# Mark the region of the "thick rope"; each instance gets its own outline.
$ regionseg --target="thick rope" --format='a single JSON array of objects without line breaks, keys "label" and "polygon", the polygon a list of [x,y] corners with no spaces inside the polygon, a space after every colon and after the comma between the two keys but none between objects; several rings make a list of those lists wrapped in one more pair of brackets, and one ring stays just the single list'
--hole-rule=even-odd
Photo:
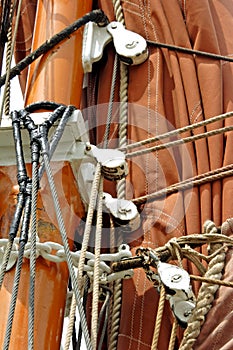
[{"label": "thick rope", "polygon": [[225,127],[216,129],[216,130],[209,131],[195,135],[187,137],[173,141],[165,143],[164,143],[151,147],[140,150],[126,154],[126,158],[131,158],[137,156],[138,156],[151,152],[159,151],[160,150],[171,147],[175,147],[189,142],[193,142],[201,139],[206,138],[227,132],[231,131],[233,130],[233,126],[227,126]]},{"label": "thick rope", "polygon": [[93,288],[92,307],[91,330],[91,338],[93,350],[97,348],[98,323],[98,315],[99,293],[99,288],[100,266],[100,259],[101,247],[102,225],[102,219],[103,197],[103,176],[101,176],[99,188],[99,194],[97,212],[96,234],[95,235],[95,258],[94,265]]},{"label": "thick rope", "polygon": [[[86,253],[87,252],[92,224],[93,216],[96,205],[96,203],[101,176],[101,167],[100,163],[97,163],[94,180],[93,181],[91,193],[90,198],[90,202],[88,208],[87,218],[83,238],[82,247],[80,255],[77,278],[79,289],[82,290],[83,274],[85,261]],[[64,350],[68,350],[70,343],[73,331],[74,321],[75,323],[76,304],[74,294],[72,299],[70,315],[67,330]]]},{"label": "thick rope", "polygon": [[[128,113],[128,109],[127,105],[128,101],[128,69],[124,63],[120,62],[120,106],[119,129],[119,148],[127,146],[127,135]],[[112,309],[111,330],[109,344],[109,350],[113,350],[117,348],[117,344],[120,324],[121,311],[122,297],[122,282],[119,278],[119,280],[115,281],[113,289],[113,302]],[[115,15],[117,21],[125,25],[124,15],[120,0],[113,0],[114,11]],[[125,179],[121,179],[117,184],[117,197],[121,199],[125,198],[126,184]],[[118,245],[122,243],[122,238],[120,234],[117,239],[117,243]]]},{"label": "thick rope", "polygon": [[[11,65],[11,57],[12,37],[12,22],[11,22],[8,30],[7,37],[7,41],[6,60],[6,69],[7,73],[10,69]],[[10,91],[11,85],[9,80],[8,83],[6,85],[6,90],[5,99],[3,99],[4,107],[4,113],[5,115],[9,115],[10,111]],[[10,16],[11,17],[12,17],[13,11],[13,3],[11,3]]]},{"label": "thick rope", "polygon": [[92,186],[90,201],[88,208],[87,218],[83,237],[81,253],[80,254],[79,264],[78,269],[78,280],[79,288],[81,288],[82,284],[83,274],[86,255],[87,250],[89,242],[90,234],[92,226],[92,223],[94,211],[96,206],[96,202],[97,198],[101,175],[101,167],[100,163],[97,163],[96,168],[95,174]]},{"label": "thick rope", "polygon": [[[188,323],[188,327],[186,329],[179,350],[192,350],[195,343],[197,338],[200,333],[201,327],[205,320],[205,318],[210,309],[211,309],[215,294],[219,287],[219,285],[212,285],[205,283],[203,283],[200,288],[197,299],[197,304]],[[210,262],[205,277],[210,278],[217,279],[221,279],[223,270],[225,265],[225,251],[215,256]],[[205,228],[207,229],[209,228],[211,233],[217,232],[217,228],[208,224]],[[212,244],[211,250],[219,249],[221,244]]]},{"label": "thick rope", "polygon": [[157,312],[155,325],[152,342],[151,349],[152,350],[157,350],[158,343],[159,339],[159,337],[162,321],[163,313],[165,302],[166,294],[164,285],[161,285],[160,295],[158,307],[158,311]]},{"label": "thick rope", "polygon": [[7,244],[3,257],[0,273],[0,289],[1,289],[4,278],[6,271],[10,256],[11,253],[14,240],[13,239],[9,239],[7,243]]},{"label": "thick rope", "polygon": [[127,150],[127,151],[131,149],[140,147],[153,142],[160,141],[166,138],[170,138],[178,135],[185,132],[191,131],[197,128],[205,126],[209,124],[215,123],[215,122],[224,120],[233,116],[233,111],[215,116],[211,118],[182,127],[159,135],[136,142],[127,145],[121,149],[119,150]]},{"label": "thick rope", "polygon": [[233,175],[233,164],[230,164],[230,165],[219,168],[193,177],[192,178],[181,181],[170,186],[153,193],[132,199],[132,203],[133,202],[137,205],[142,204],[148,201],[154,200],[165,197],[168,195],[181,191],[187,190],[192,188],[192,187],[201,185],[221,179]]},{"label": "thick rope", "polygon": [[43,147],[42,151],[45,168],[53,200],[58,223],[61,236],[63,242],[64,250],[66,255],[68,267],[73,287],[77,305],[80,317],[80,321],[81,323],[84,336],[86,342],[87,350],[92,350],[92,348],[88,330],[87,323],[80,295],[79,288],[74,269],[71,254],[69,249],[69,245],[66,232],[65,225],[63,219],[61,210],[57,193],[52,173],[49,161],[49,157],[46,151],[46,147]]},{"label": "thick rope", "polygon": [[[11,63],[13,55],[16,39],[17,34],[18,30],[19,22],[21,13],[22,1],[23,0],[19,0],[19,1],[16,18],[14,31],[13,38],[12,40],[10,53],[8,59]],[[5,85],[3,94],[1,107],[0,114],[0,127],[2,121],[4,105],[8,87],[8,84],[10,80],[10,63],[7,69],[5,77]]]},{"label": "thick rope", "polygon": [[172,330],[170,338],[168,350],[174,350],[175,346],[177,332],[178,326],[178,322],[176,318],[175,318],[173,323]]}]

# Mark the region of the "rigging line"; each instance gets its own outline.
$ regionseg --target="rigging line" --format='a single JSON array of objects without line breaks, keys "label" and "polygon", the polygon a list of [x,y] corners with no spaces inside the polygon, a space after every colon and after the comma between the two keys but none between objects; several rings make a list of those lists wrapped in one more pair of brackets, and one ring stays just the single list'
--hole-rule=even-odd
[{"label": "rigging line", "polygon": [[93,216],[96,204],[97,197],[101,174],[101,167],[100,163],[97,163],[96,168],[95,174],[92,186],[90,198],[87,215],[86,223],[84,232],[83,236],[82,247],[80,255],[79,263],[78,268],[78,279],[79,289],[80,287],[81,289],[84,266],[89,240],[92,224]]},{"label": "rigging line", "polygon": [[191,188],[194,186],[196,186],[204,184],[208,182],[211,182],[233,175],[233,164],[230,164],[230,165],[219,168],[215,170],[210,171],[203,174],[198,175],[191,178],[169,186],[156,192],[143,196],[132,199],[132,202],[136,204],[142,204],[148,201],[154,200],[156,199],[160,199],[168,195],[175,193],[179,191],[183,191]]},{"label": "rigging line", "polygon": [[142,146],[156,141],[159,141],[166,138],[175,136],[182,133],[213,123],[222,120],[226,119],[233,116],[233,111],[231,111],[208,119],[189,125],[170,131],[167,132],[163,134],[159,135],[140,141],[129,144],[124,147],[118,149],[121,150],[128,150]]},{"label": "rigging line", "polygon": [[[21,11],[22,3],[23,0],[19,0],[19,1],[16,18],[14,33],[12,41],[10,54],[9,57],[9,61],[11,62],[12,60],[16,38],[17,33],[18,29]],[[6,84],[4,89],[1,107],[0,112],[0,127],[1,125],[3,114],[4,105],[7,91],[8,83],[10,80],[10,64],[5,75],[5,82]]]},{"label": "rigging line", "polygon": [[[84,277],[84,287],[83,298],[83,302],[84,312],[86,309],[87,300],[88,296],[88,292],[90,285],[90,281],[88,276],[86,274]],[[81,350],[82,332],[82,330],[80,322],[79,321],[79,326],[78,337],[76,347],[74,350]]]},{"label": "rigging line", "polygon": [[110,302],[110,296],[111,292],[110,291],[106,291],[106,297],[103,305],[100,312],[98,324],[98,331],[100,328],[100,323],[102,319],[104,313],[105,311],[105,316],[99,341],[98,346],[98,350],[101,350],[102,348],[103,343],[105,334],[106,332],[108,321],[109,312]]},{"label": "rigging line", "polygon": [[100,262],[101,244],[102,228],[103,194],[103,174],[100,179],[99,188],[99,192],[97,210],[97,217],[95,237],[95,257],[94,264],[93,287],[92,307],[91,330],[91,337],[93,349],[97,348],[98,325],[98,316],[99,294],[99,288],[100,266]]},{"label": "rigging line", "polygon": [[[11,69],[9,75],[9,79],[11,79],[17,75],[23,70],[27,67],[39,57],[44,54],[45,54],[49,51],[55,46],[61,43],[61,42],[70,38],[71,34],[78,30],[82,26],[86,24],[87,22],[92,21],[102,26],[106,25],[108,24],[108,20],[106,16],[102,10],[93,10],[82,17],[78,19],[64,29],[59,32],[46,41],[38,48],[22,60],[15,66]],[[0,87],[5,84],[6,78],[6,74],[0,78]]]},{"label": "rigging line", "polygon": [[159,340],[159,336],[162,320],[163,312],[165,303],[166,295],[165,288],[163,284],[162,283],[160,291],[160,295],[158,309],[157,313],[156,318],[155,326],[153,336],[151,348],[151,350],[157,350],[158,340]]},{"label": "rigging line", "polygon": [[191,136],[168,142],[163,144],[160,144],[155,146],[140,150],[129,153],[126,154],[126,158],[131,158],[133,157],[142,155],[147,153],[161,150],[166,148],[166,149],[170,147],[174,147],[190,142],[196,141],[201,139],[206,138],[227,132],[231,131],[233,130],[233,126],[228,126],[226,127],[225,127],[206,132]]},{"label": "rigging line", "polygon": [[8,350],[9,348],[14,316],[19,287],[19,285],[23,261],[25,246],[27,242],[29,225],[30,224],[31,204],[31,192],[32,190],[30,181],[27,182],[26,188],[26,192],[27,192],[26,196],[24,213],[21,230],[20,236],[19,249],[18,259],[16,265],[14,279],[12,292],[9,311],[6,328],[4,340],[3,350]]},{"label": "rigging line", "polygon": [[[12,21],[9,22],[9,27],[7,35],[8,42],[7,40],[6,60],[6,70],[7,72],[10,68],[11,64],[11,55],[12,37]],[[10,95],[11,83],[9,80],[6,87],[6,92],[4,102],[4,113],[5,115],[9,115],[10,111]],[[10,8],[10,12],[9,16],[11,17],[13,14],[13,3],[11,2]]]},{"label": "rigging line", "polygon": [[37,204],[39,183],[38,172],[38,168],[40,151],[40,147],[37,138],[36,140],[37,132],[34,136],[34,140],[31,132],[30,131],[31,145],[32,172],[32,203],[31,212],[32,210],[31,219],[31,231],[30,240],[31,244],[30,259],[30,279],[29,302],[28,328],[28,350],[34,350],[34,314],[35,292],[36,266],[36,257],[37,259],[36,250],[36,244],[38,235],[37,234]]},{"label": "rigging line", "polygon": [[23,211],[25,204],[25,191],[27,180],[27,175],[22,146],[22,141],[20,129],[20,121],[18,112],[14,111],[12,114],[12,124],[14,141],[16,157],[17,171],[17,177],[19,188],[19,193],[17,197],[17,202],[15,211],[13,219],[10,227],[9,234],[8,243],[4,255],[0,273],[0,290],[1,288],[8,263],[15,236],[16,237],[21,219]]},{"label": "rigging line", "polygon": [[103,139],[104,143],[103,144],[103,148],[107,148],[108,144],[109,137],[110,133],[110,129],[112,117],[113,106],[115,91],[116,81],[118,65],[118,56],[119,55],[115,54],[112,77],[110,95],[108,109],[106,124],[104,137]]},{"label": "rigging line", "polygon": [[[79,261],[77,279],[79,288],[81,291],[82,284],[83,274],[86,255],[87,250],[91,231],[94,212],[96,204],[101,175],[101,167],[100,163],[97,163],[95,174],[92,186],[89,205],[88,208],[85,230],[83,236],[82,246]],[[71,316],[69,322],[66,340],[65,346],[65,350],[68,349],[70,341],[71,330],[73,329],[74,319],[74,303],[72,302]]]},{"label": "rigging line", "polygon": [[[68,106],[66,109],[64,106],[60,106],[54,111],[53,115],[58,114],[57,119],[62,115],[61,119],[58,125],[50,143],[49,155],[49,159],[50,161],[52,157],[63,134],[68,120],[72,114],[72,113],[75,109],[75,107],[73,106]],[[44,166],[43,162],[42,162],[39,169],[39,179],[41,179],[44,172]]]},{"label": "rigging line", "polygon": [[29,303],[28,327],[28,350],[34,350],[34,313],[35,293],[35,289],[36,267],[36,252],[37,230],[37,212],[36,214],[37,207],[38,185],[38,164],[35,162],[33,162],[32,167],[32,206],[31,227],[31,231],[30,240],[31,244],[30,259],[30,280]]},{"label": "rigging line", "polygon": [[233,58],[231,57],[213,53],[203,51],[199,50],[191,49],[183,47],[170,44],[160,43],[162,42],[156,42],[149,40],[147,40],[147,43],[157,47],[160,48],[166,48],[170,50],[180,52],[194,55],[203,56],[208,58],[226,61],[231,62],[233,62]]},{"label": "rigging line", "polygon": [[67,263],[72,283],[74,290],[76,301],[80,317],[80,319],[84,336],[86,342],[87,350],[92,350],[92,347],[90,339],[88,330],[87,323],[80,295],[79,288],[74,269],[68,241],[64,222],[58,197],[51,169],[49,161],[49,157],[45,141],[42,137],[42,153],[49,185],[51,192],[59,228],[67,260]]}]

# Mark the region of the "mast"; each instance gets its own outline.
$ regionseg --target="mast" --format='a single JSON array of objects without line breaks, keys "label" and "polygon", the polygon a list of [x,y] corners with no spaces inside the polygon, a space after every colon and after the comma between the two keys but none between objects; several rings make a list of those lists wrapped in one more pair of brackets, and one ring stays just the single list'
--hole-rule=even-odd
[{"label": "mast", "polygon": [[[67,105],[72,104],[79,108],[83,73],[81,65],[81,53],[82,31],[80,30],[68,40],[55,48],[45,56],[35,62],[30,68],[26,89],[25,104],[48,100]],[[60,349],[60,344],[68,278],[68,272],[66,263],[53,263],[39,257],[36,262],[35,305],[34,349]],[[83,2],[74,0],[65,1],[61,0],[52,1],[48,0],[44,1],[40,0],[38,3],[34,34],[33,49],[37,48],[40,44],[65,27],[91,10],[93,1],[88,0]],[[66,224],[68,224],[69,239],[72,241],[76,226],[82,214],[82,205],[77,190],[70,165],[65,159],[55,164],[55,181],[58,188],[60,204],[66,211]],[[26,349],[28,345],[28,316],[29,268],[29,259],[24,259],[23,263],[10,343],[10,349]],[[59,230],[52,206],[51,195],[45,180],[42,179],[41,188],[42,194],[37,204],[38,233],[41,242],[46,241],[61,242]],[[1,166],[1,185],[5,187],[3,204],[1,208],[1,237],[7,236],[14,211],[17,193],[16,170],[15,165],[6,162],[5,166]],[[0,342],[0,347],[3,348],[4,337],[5,333],[13,283],[15,267],[6,273],[0,294],[2,304],[0,314],[0,325],[1,329]],[[27,166],[28,174],[32,173],[29,165]]]}]

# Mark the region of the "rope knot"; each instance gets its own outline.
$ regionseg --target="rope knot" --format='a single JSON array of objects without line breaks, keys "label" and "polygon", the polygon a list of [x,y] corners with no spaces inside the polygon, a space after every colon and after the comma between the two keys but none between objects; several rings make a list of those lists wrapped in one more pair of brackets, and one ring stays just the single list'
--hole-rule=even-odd
[{"label": "rope knot", "polygon": [[176,237],[174,237],[165,244],[166,248],[169,250],[171,257],[172,260],[178,260],[181,266],[182,264],[183,255],[182,250],[178,242]]}]

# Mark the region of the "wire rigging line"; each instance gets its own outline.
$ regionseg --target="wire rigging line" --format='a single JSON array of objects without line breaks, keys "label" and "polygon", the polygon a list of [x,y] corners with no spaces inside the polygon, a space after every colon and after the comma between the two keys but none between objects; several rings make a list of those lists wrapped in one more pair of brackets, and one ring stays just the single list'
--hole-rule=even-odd
[{"label": "wire rigging line", "polygon": [[15,271],[13,287],[8,317],[7,322],[6,330],[4,340],[3,350],[8,350],[9,348],[10,341],[14,316],[19,287],[20,277],[22,268],[24,252],[25,246],[27,242],[28,237],[28,233],[30,221],[31,207],[31,197],[32,185],[29,179],[26,186],[26,196],[24,212],[22,223],[21,231],[20,235],[19,250],[18,258]]},{"label": "wire rigging line", "polygon": [[[49,155],[47,146],[46,142],[42,137],[43,142],[42,143],[42,154],[45,166],[45,170],[47,175],[49,186],[51,191],[52,197],[54,204],[56,215],[61,236],[63,243],[64,249],[67,259],[67,263],[72,283],[74,290],[76,301],[80,316],[80,319],[84,336],[86,342],[87,350],[91,350],[92,348],[88,330],[87,323],[82,303],[78,285],[72,261],[71,253],[70,253],[68,241],[64,222],[55,185],[51,169],[49,161]],[[43,135],[43,130],[41,130],[41,131]]]},{"label": "wire rigging line", "polygon": [[231,62],[233,62],[233,58],[231,57],[213,53],[203,51],[199,50],[191,49],[183,47],[170,44],[169,44],[147,40],[147,43],[152,45],[156,47],[169,49],[170,50],[184,53],[194,55],[201,56],[213,59],[226,61]]}]

